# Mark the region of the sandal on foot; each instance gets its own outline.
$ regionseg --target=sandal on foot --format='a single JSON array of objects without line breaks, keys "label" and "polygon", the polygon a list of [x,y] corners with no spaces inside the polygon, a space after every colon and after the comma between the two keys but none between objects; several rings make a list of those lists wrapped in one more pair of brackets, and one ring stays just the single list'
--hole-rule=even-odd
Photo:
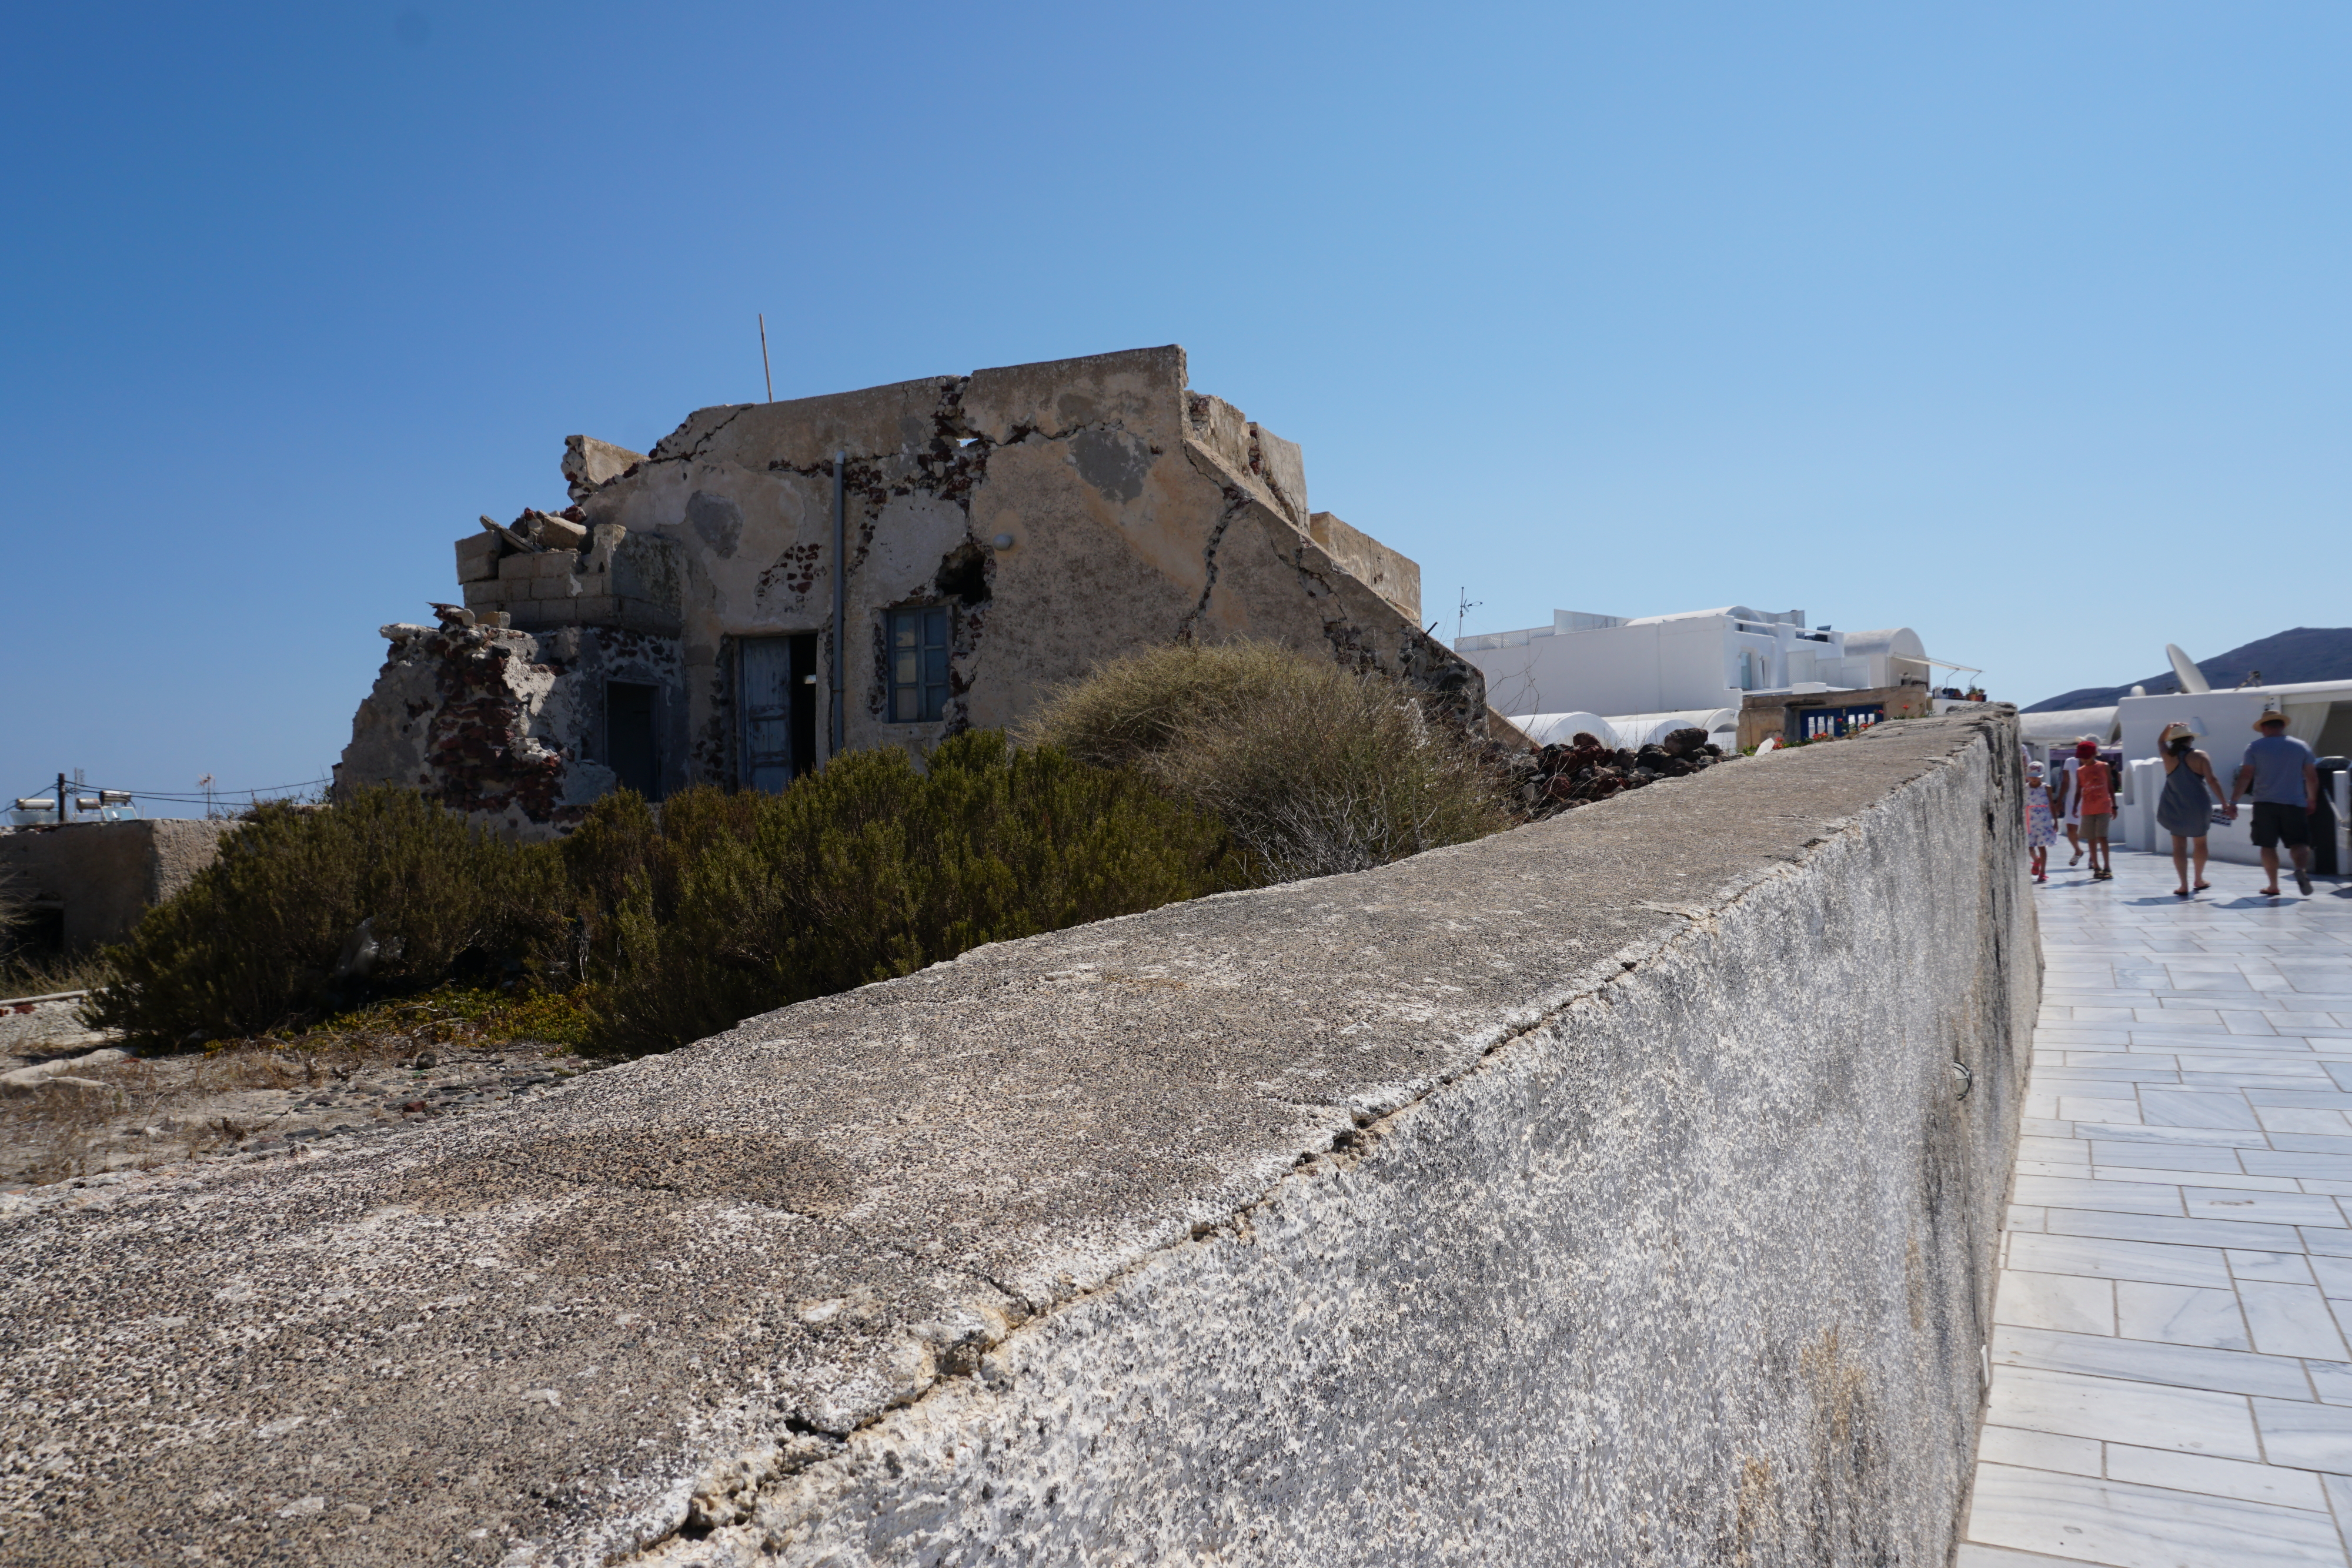
[{"label": "sandal on foot", "polygon": [[2210,890],[2210,883],[2200,882],[2194,884],[2196,891],[2203,891]]}]

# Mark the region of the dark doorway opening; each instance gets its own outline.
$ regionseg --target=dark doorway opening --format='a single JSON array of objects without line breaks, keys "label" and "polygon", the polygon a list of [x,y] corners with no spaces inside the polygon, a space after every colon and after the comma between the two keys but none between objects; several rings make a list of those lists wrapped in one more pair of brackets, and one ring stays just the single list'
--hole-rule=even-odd
[{"label": "dark doorway opening", "polygon": [[650,685],[608,682],[605,692],[605,723],[607,764],[615,773],[619,786],[635,790],[650,801],[660,799],[656,721],[656,688]]},{"label": "dark doorway opening", "polygon": [[0,927],[0,961],[40,962],[56,960],[65,955],[65,909],[61,904],[50,901],[36,901],[25,912],[23,919],[12,928]]},{"label": "dark doorway opening", "polygon": [[743,639],[739,644],[739,690],[742,699],[741,783],[748,788],[776,793],[817,767],[817,634],[812,633]]}]

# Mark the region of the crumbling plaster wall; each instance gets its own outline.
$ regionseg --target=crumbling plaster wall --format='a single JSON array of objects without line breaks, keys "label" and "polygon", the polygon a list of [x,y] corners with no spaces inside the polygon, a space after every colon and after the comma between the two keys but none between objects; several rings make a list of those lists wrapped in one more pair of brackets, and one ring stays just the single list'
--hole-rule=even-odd
[{"label": "crumbling plaster wall", "polygon": [[1988,708],[1730,766],[1375,871],[1199,901],[973,952],[914,976],[777,1011],[688,1050],[585,1077],[553,1096],[343,1152],[158,1176],[107,1189],[0,1199],[0,1476],[14,1553],[58,1568],[192,1556],[291,1563],[752,1568],[1150,1563],[1940,1568],[1962,1500],[2040,967],[2023,852],[2014,713]]},{"label": "crumbling plaster wall", "polygon": [[1386,600],[1408,621],[1422,626],[1419,564],[1329,513],[1311,513],[1307,527],[1308,535],[1348,572]]},{"label": "crumbling plaster wall", "polygon": [[[832,612],[831,463],[835,451],[847,453],[847,747],[927,744],[964,727],[1013,724],[1051,688],[1122,650],[1177,639],[1269,638],[1382,669],[1425,687],[1472,723],[1483,716],[1483,686],[1473,668],[1420,632],[1412,563],[1307,505],[1301,453],[1218,399],[1188,392],[1183,350],[1170,347],[931,378],[832,396],[698,411],[643,459],[593,485],[585,453],[566,461],[583,517],[676,541],[696,777],[731,781],[735,739],[728,669],[730,638],[826,631]],[[939,724],[888,723],[884,611],[921,602],[953,606],[952,699]],[[1378,566],[1376,585],[1350,574],[1348,560]]]},{"label": "crumbling plaster wall", "polygon": [[687,713],[674,695],[682,690],[683,667],[678,639],[625,628],[566,626],[537,632],[394,624],[381,629],[390,645],[375,685],[354,716],[353,737],[336,770],[337,791],[384,781],[410,786],[498,831],[520,839],[544,838],[578,821],[591,802],[614,787],[604,735],[605,683],[614,679],[656,686],[656,751],[666,791],[682,786],[688,776]]}]

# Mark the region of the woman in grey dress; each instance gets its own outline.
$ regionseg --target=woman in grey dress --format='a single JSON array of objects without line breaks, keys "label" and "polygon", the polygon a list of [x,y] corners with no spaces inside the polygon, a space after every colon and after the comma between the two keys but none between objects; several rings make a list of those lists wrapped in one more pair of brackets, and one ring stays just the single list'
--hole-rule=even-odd
[{"label": "woman in grey dress", "polygon": [[2180,883],[2175,895],[2185,898],[2191,895],[2190,847],[2193,841],[2194,891],[2203,891],[2210,885],[2204,880],[2211,804],[2227,801],[2207,753],[2194,748],[2195,733],[2184,723],[2168,724],[2160,736],[2159,755],[2167,775],[2157,810],[2158,827],[2172,835],[2172,856]]}]

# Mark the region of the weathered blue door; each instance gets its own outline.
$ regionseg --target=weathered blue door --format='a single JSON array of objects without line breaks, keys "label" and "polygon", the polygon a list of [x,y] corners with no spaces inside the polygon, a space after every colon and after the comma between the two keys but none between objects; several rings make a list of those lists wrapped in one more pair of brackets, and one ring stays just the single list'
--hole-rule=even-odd
[{"label": "weathered blue door", "polygon": [[740,705],[740,783],[747,788],[776,793],[815,766],[815,634],[740,639],[738,645],[738,690]]}]

